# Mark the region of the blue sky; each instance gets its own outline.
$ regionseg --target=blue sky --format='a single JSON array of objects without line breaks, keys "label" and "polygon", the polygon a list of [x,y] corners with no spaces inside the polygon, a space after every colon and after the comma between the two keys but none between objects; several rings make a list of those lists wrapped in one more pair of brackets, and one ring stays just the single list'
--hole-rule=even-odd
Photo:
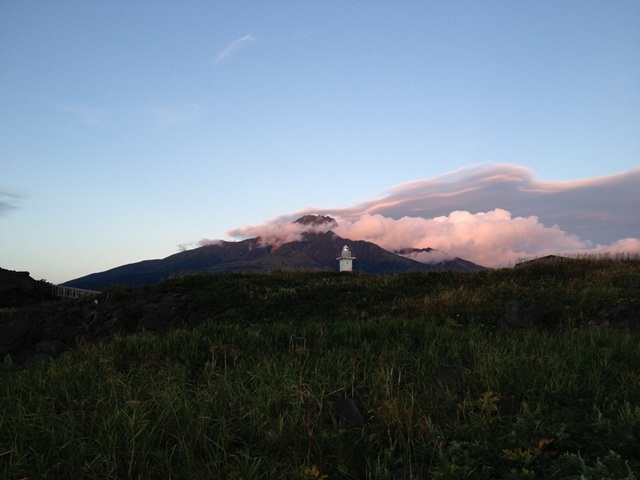
[{"label": "blue sky", "polygon": [[[640,2],[626,1],[295,2],[129,2],[41,2],[0,0],[0,267],[31,272],[33,277],[58,282],[139,260],[164,257],[204,239],[237,238],[239,227],[264,224],[289,212],[312,211],[329,214],[379,200],[416,180],[451,179],[450,173],[488,164],[523,168],[534,180],[561,183],[624,174],[640,167]],[[515,215],[536,215],[536,200],[528,199],[529,212],[514,212],[507,197],[482,209],[504,209]],[[450,208],[478,214],[473,198]],[[559,228],[588,242],[585,232],[572,232],[559,223]],[[574,204],[557,205],[569,218]],[[624,231],[627,237],[640,238],[640,232]]]}]

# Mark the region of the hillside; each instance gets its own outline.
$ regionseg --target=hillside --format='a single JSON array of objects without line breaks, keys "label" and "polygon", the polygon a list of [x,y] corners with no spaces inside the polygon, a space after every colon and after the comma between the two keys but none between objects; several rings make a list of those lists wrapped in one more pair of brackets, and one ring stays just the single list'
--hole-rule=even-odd
[{"label": "hillside", "polygon": [[6,308],[21,307],[48,300],[52,298],[51,286],[45,282],[37,281],[30,277],[29,272],[17,272],[0,268],[0,308]]},{"label": "hillside", "polygon": [[[191,328],[210,318],[230,318],[237,323],[278,320],[284,318],[297,322],[327,317],[334,321],[390,315],[408,319],[461,323],[479,321],[490,327],[525,328],[592,323],[616,326],[640,326],[640,273],[638,261],[620,261],[547,258],[520,264],[512,269],[459,272],[440,270],[383,275],[302,270],[278,270],[271,273],[249,272],[224,272],[178,276],[146,287],[129,288],[113,287],[96,296],[37,305],[30,309],[8,309],[8,315],[0,316],[0,358],[7,354],[30,357],[57,341],[55,350],[71,348],[78,342],[98,342],[114,336],[142,331],[165,331],[184,327]],[[289,244],[286,258],[309,257],[313,252],[297,251]],[[229,251],[227,255],[238,258],[238,251]],[[49,291],[41,300],[51,298]]]},{"label": "hillside", "polygon": [[[351,240],[339,237],[331,231],[317,231],[313,229],[303,233],[300,240],[287,242],[277,247],[262,244],[260,237],[237,242],[220,241],[214,244],[178,253],[162,259],[143,261],[114,268],[104,272],[96,273],[65,282],[66,286],[95,290],[101,290],[116,285],[132,287],[137,286],[151,285],[165,279],[185,274],[235,272],[268,272],[276,270],[303,270],[336,271],[338,267],[336,259],[345,243],[350,245],[351,251],[358,258],[354,263],[354,271],[371,274],[384,274],[434,270],[479,271],[484,267],[456,258],[433,264],[425,264],[386,250],[371,242]],[[329,221],[312,223],[312,219],[304,217],[305,225],[319,226]]]},{"label": "hillside", "polygon": [[287,271],[180,276],[145,288],[113,288],[96,296],[0,310],[0,397],[6,400],[0,408],[0,478],[155,478],[312,480],[350,478],[391,480],[528,479],[635,479],[640,467],[640,391],[638,335],[640,328],[640,261],[636,258],[592,259],[547,258],[520,264],[515,268],[472,272],[432,271],[385,275],[345,274],[321,271]]}]

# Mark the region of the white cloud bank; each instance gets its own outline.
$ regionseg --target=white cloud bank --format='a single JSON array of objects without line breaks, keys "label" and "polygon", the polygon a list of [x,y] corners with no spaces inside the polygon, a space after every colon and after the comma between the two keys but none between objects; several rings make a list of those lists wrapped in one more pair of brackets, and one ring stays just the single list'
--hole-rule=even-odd
[{"label": "white cloud bank", "polygon": [[569,182],[547,182],[534,179],[529,169],[515,165],[482,164],[431,179],[418,181],[394,187],[387,196],[349,208],[335,209],[306,209],[274,219],[262,225],[244,227],[232,230],[227,234],[237,239],[261,237],[265,243],[278,244],[300,238],[302,232],[308,228],[291,222],[303,214],[318,213],[333,216],[339,225],[331,229],[338,235],[349,239],[371,241],[390,251],[408,247],[437,249],[435,253],[423,253],[416,259],[427,262],[441,260],[443,254],[460,257],[485,266],[502,266],[515,263],[519,259],[555,254],[610,253],[640,252],[640,167],[621,174]]}]

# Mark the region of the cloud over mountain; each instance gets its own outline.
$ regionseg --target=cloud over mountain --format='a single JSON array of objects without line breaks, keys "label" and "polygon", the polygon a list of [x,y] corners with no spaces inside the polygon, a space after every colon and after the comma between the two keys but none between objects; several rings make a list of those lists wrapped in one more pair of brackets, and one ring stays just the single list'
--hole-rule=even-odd
[{"label": "cloud over mountain", "polygon": [[[278,244],[299,239],[308,226],[291,222],[301,215],[316,212],[327,213],[337,220],[337,225],[320,225],[312,227],[324,231],[331,229],[341,237],[373,242],[390,251],[408,247],[437,249],[433,256],[446,254],[463,258],[485,266],[498,266],[515,262],[518,258],[560,253],[640,252],[640,215],[637,210],[640,203],[640,168],[619,174],[569,182],[549,182],[536,179],[528,168],[507,164],[482,164],[430,179],[412,182],[392,188],[385,197],[348,208],[334,209],[306,209],[282,216],[257,226],[247,226],[229,231],[228,235],[237,239],[260,237],[265,244]],[[428,252],[421,254],[420,261],[430,261]]]},{"label": "cloud over mountain", "polygon": [[332,210],[334,214],[353,219],[358,218],[365,214],[377,214],[396,219],[404,217],[436,218],[459,210],[474,213],[491,211],[497,208],[507,210],[515,217],[537,216],[541,223],[548,226],[557,225],[563,230],[593,243],[610,243],[619,239],[640,234],[638,206],[640,202],[640,168],[617,174],[588,179],[565,182],[553,182],[536,179],[529,168],[510,164],[480,164],[430,179],[420,180],[393,187],[385,197],[348,208]]}]

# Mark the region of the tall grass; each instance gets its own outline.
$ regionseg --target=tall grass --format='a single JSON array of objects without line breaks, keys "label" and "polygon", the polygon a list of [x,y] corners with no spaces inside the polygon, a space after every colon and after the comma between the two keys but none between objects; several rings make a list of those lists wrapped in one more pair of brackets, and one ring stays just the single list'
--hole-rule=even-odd
[{"label": "tall grass", "polygon": [[[227,292],[226,308],[214,311],[210,320],[192,331],[177,330],[162,336],[147,334],[118,338],[106,344],[83,346],[52,361],[17,369],[5,365],[0,372],[0,477],[5,478],[69,478],[386,479],[398,468],[428,466],[436,479],[545,478],[632,478],[640,469],[640,353],[635,332],[576,326],[601,306],[623,300],[637,303],[638,263],[624,261],[613,274],[611,264],[580,266],[521,267],[466,276],[448,273],[375,277],[321,274],[234,275],[177,279],[155,288],[168,293],[181,288],[194,296],[194,310],[221,295],[214,287]],[[561,327],[532,330],[506,330],[493,328],[501,309],[490,304],[534,297],[555,312]],[[364,418],[346,422],[336,410],[337,401],[352,398]],[[443,367],[456,373],[446,378],[438,375]],[[597,302],[581,292],[590,286]],[[242,292],[242,305],[231,291]],[[330,297],[335,303],[324,313]]]}]

